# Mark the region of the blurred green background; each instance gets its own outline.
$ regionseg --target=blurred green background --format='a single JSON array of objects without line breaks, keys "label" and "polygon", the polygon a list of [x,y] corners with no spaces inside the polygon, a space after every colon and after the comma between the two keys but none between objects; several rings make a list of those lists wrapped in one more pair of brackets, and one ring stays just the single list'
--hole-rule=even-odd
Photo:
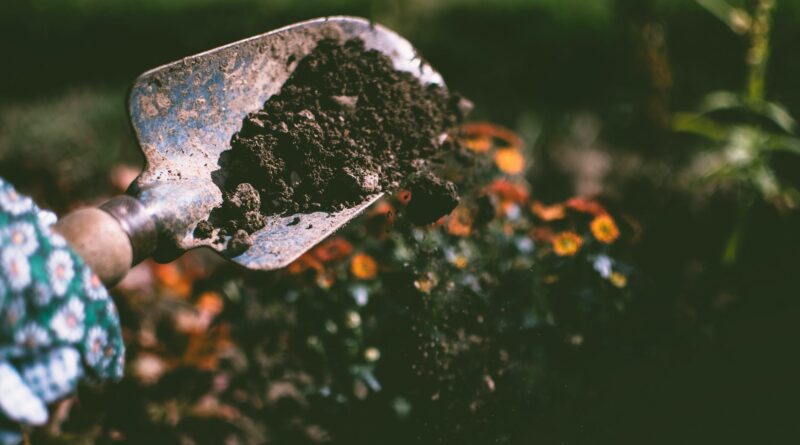
[{"label": "blurred green background", "polygon": [[[668,50],[671,64],[670,106],[680,110],[694,106],[702,94],[714,90],[739,88],[746,76],[743,61],[746,42],[693,0],[498,0],[398,0],[378,1],[356,0],[299,1],[281,0],[206,0],[76,1],[17,0],[3,4],[0,16],[0,43],[5,67],[0,74],[0,157],[49,157],[55,168],[66,169],[79,181],[89,181],[96,171],[118,161],[138,162],[137,148],[129,135],[123,105],[128,84],[145,70],[210,48],[300,20],[332,14],[350,14],[372,18],[407,36],[446,77],[448,84],[479,104],[474,117],[516,127],[527,122],[558,118],[566,112],[594,112],[610,124],[636,126],[637,106],[649,88],[647,74],[642,71],[631,24],[657,22],[669,40]],[[800,38],[800,1],[781,1],[776,11],[772,47],[772,63],[769,73],[769,93],[792,111],[800,101],[800,89],[795,81],[800,74],[795,44]],[[79,158],[92,158],[82,169],[71,168]],[[635,147],[643,153],[661,154],[656,147]]]},{"label": "blurred green background", "polygon": [[[730,142],[708,141],[673,130],[676,111],[696,109],[708,93],[715,91],[743,92],[748,78],[747,52],[752,43],[709,12],[720,2],[685,0],[140,0],[11,0],[0,5],[0,175],[60,212],[76,201],[91,201],[108,189],[108,170],[120,163],[140,165],[142,161],[127,122],[124,105],[128,86],[139,73],[173,60],[304,19],[335,14],[366,16],[405,35],[445,77],[448,85],[476,102],[474,118],[498,123],[517,130],[529,143],[534,163],[528,176],[538,197],[555,202],[576,194],[600,194],[639,221],[644,230],[635,259],[649,285],[619,330],[628,338],[585,361],[589,392],[529,409],[546,411],[532,423],[530,442],[569,443],[788,443],[800,436],[795,407],[800,395],[796,340],[800,338],[800,293],[796,278],[800,268],[800,219],[794,205],[775,205],[773,196],[741,184],[760,181],[732,173],[708,188],[684,178],[700,151]],[[765,99],[782,107],[790,118],[800,113],[800,1],[781,0],[773,12]],[[796,187],[800,181],[798,156],[776,156],[765,161],[778,184]],[[749,118],[722,113],[721,122],[754,122]],[[731,5],[751,12],[758,2],[730,1]],[[759,128],[774,128],[757,120]]]}]

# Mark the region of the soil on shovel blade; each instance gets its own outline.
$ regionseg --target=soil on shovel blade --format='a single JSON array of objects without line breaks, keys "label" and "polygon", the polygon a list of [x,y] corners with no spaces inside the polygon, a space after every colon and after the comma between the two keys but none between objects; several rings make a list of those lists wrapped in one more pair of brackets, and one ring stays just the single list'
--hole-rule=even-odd
[{"label": "soil on shovel blade", "polygon": [[430,160],[452,145],[444,142],[444,135],[462,122],[470,106],[469,102],[437,85],[423,85],[410,73],[395,70],[390,59],[378,51],[365,49],[363,41],[355,39],[342,43],[332,40],[322,40],[310,54],[301,60],[279,93],[267,100],[263,109],[249,114],[239,132],[232,137],[231,150],[224,153],[221,163],[228,179],[222,186],[224,201],[208,220],[199,223],[194,233],[197,238],[210,238],[216,226],[220,236],[231,235],[237,241],[228,247],[241,252],[249,247],[247,236],[264,226],[266,216],[339,210],[358,203],[376,193],[406,186],[412,190],[409,217],[415,224],[427,224],[450,212],[458,202],[455,185],[430,173]]}]

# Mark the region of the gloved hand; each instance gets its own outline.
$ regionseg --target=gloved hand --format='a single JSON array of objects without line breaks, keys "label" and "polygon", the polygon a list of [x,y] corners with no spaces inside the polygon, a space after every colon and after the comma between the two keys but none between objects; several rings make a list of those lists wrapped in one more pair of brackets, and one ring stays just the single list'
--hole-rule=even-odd
[{"label": "gloved hand", "polygon": [[[0,419],[5,418],[1,424],[42,425],[48,420],[47,405],[73,392],[79,381],[86,380],[92,381],[117,380],[123,376],[124,350],[116,307],[98,278],[69,247],[63,237],[50,229],[56,219],[54,214],[38,209],[30,198],[18,194],[11,185],[0,179]],[[0,426],[0,444],[17,444],[23,439],[19,430]]]}]

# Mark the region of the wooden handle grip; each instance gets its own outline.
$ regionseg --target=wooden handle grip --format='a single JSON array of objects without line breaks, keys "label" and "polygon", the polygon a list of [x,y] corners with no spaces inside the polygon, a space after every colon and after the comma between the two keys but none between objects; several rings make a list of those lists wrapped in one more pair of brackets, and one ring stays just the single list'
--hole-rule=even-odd
[{"label": "wooden handle grip", "polygon": [[132,245],[128,235],[118,220],[105,211],[95,208],[88,208],[75,211],[60,219],[55,226],[55,230],[62,234],[72,247],[108,287],[115,284],[125,276],[132,266],[134,257]]}]

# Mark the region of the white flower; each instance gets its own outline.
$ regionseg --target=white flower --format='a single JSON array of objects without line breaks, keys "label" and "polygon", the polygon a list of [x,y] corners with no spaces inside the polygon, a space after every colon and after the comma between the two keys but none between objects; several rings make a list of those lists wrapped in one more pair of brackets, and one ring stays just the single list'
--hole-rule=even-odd
[{"label": "white flower", "polygon": [[37,217],[37,221],[40,228],[44,231],[48,233],[50,232],[52,227],[57,221],[57,216],[53,212],[46,210],[39,210]]},{"label": "white flower", "polygon": [[505,211],[506,217],[510,220],[517,220],[521,215],[521,209],[519,205],[515,204],[511,204],[504,208],[504,213]]},{"label": "white flower", "polygon": [[68,285],[74,276],[73,262],[71,257],[66,250],[54,250],[47,260],[46,266],[50,282],[56,296],[62,296],[66,293]]},{"label": "white flower", "polygon": [[108,341],[108,337],[106,331],[97,325],[89,330],[85,342],[85,359],[90,366],[95,366],[106,358],[106,349]]},{"label": "white flower", "polygon": [[25,222],[18,222],[10,225],[3,230],[3,237],[8,247],[12,247],[17,249],[25,255],[30,256],[38,247],[38,243],[34,226],[32,224]]},{"label": "white flower", "polygon": [[59,338],[71,342],[77,342],[82,338],[84,331],[84,305],[77,297],[71,297],[67,303],[54,315],[51,321],[50,326]]},{"label": "white flower", "polygon": [[467,287],[476,293],[480,293],[482,291],[479,279],[475,275],[471,274],[466,274],[468,275],[463,276],[461,280],[461,284]]},{"label": "white flower", "polygon": [[106,303],[106,312],[107,316],[111,319],[115,319],[118,318],[118,311],[112,299],[109,298]]},{"label": "white flower", "polygon": [[52,292],[49,286],[42,282],[36,282],[33,287],[33,300],[36,305],[41,306],[45,306],[49,304],[52,298]]},{"label": "white flower", "polygon": [[602,278],[607,279],[611,276],[612,272],[613,261],[606,255],[601,254],[601,255],[596,256],[593,264],[593,268],[599,273]]},{"label": "white flower", "polygon": [[518,250],[522,253],[530,253],[534,251],[535,246],[533,241],[528,237],[524,236],[520,236],[515,239],[515,244]]},{"label": "white flower", "polygon": [[354,299],[359,306],[365,306],[369,300],[369,292],[367,287],[363,285],[357,285],[351,288],[351,293]]},{"label": "white flower", "polygon": [[12,290],[19,291],[23,289],[31,283],[30,265],[27,256],[19,250],[12,247],[2,249],[3,251],[0,260],[4,274]]},{"label": "white flower", "polygon": [[0,207],[4,210],[13,215],[18,215],[30,211],[34,207],[33,202],[30,198],[18,194],[13,188],[8,187],[0,189]]},{"label": "white flower", "polygon": [[49,238],[50,244],[54,247],[63,247],[67,246],[67,242],[65,238],[60,234],[52,230],[49,234]]},{"label": "white flower", "polygon": [[50,342],[50,337],[47,330],[36,322],[30,321],[15,333],[15,342],[19,345],[29,348],[37,348],[49,346]]},{"label": "white flower", "polygon": [[89,298],[92,300],[97,300],[104,299],[108,297],[107,291],[100,280],[98,276],[87,267],[83,269],[82,278],[84,290]]}]

